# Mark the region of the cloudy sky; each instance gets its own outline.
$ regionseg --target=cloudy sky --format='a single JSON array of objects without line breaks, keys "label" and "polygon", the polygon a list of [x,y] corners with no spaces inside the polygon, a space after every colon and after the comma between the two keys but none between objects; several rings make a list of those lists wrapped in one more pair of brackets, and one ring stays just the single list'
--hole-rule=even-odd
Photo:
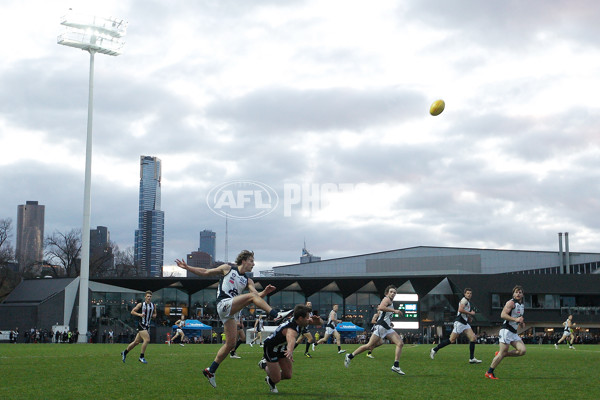
[{"label": "cloudy sky", "polygon": [[[137,223],[140,155],[158,156],[163,162],[162,207],[165,213],[165,265],[197,248],[199,231],[212,228],[217,234],[217,259],[225,259],[225,213],[228,218],[230,262],[241,248],[254,249],[258,268],[298,262],[304,240],[311,252],[325,259],[423,245],[557,251],[557,232],[569,232],[571,251],[599,251],[600,93],[600,3],[593,0],[519,1],[439,0],[385,1],[322,0],[88,1],[4,0],[0,6],[0,29],[3,39],[0,63],[0,217],[16,220],[17,206],[33,199],[46,206],[45,234],[82,227],[89,60],[89,53],[56,44],[61,18],[70,7],[79,12],[123,18],[129,22],[124,53],[117,57],[97,55],[95,65],[91,225],[108,226],[112,239],[122,248],[132,246]],[[429,116],[429,105],[437,99],[445,99],[447,109],[438,117]]]}]

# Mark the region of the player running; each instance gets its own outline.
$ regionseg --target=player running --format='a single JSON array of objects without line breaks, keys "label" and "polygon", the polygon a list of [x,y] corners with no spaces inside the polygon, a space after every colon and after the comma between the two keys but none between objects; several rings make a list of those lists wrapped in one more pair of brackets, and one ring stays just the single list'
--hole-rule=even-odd
[{"label": "player running", "polygon": [[338,346],[338,355],[347,352],[341,349],[341,338],[339,333],[336,328],[337,324],[342,322],[342,320],[337,319],[338,304],[334,304],[331,311],[330,311],[326,327],[326,331],[324,337],[317,341],[313,350],[313,352],[318,344],[326,343],[330,336],[333,334]]},{"label": "player running", "polygon": [[[526,348],[521,338],[517,333],[517,329],[525,327],[524,319],[523,288],[517,285],[513,289],[513,298],[506,303],[501,313],[501,318],[505,320],[499,333],[499,351],[497,351],[488,371],[485,373],[485,377],[492,379],[498,379],[494,373],[495,368],[500,364],[504,357],[516,357],[526,355]],[[509,351],[510,346],[514,346],[514,350]]]},{"label": "player running", "polygon": [[457,338],[464,332],[470,340],[470,354],[469,363],[474,364],[478,364],[482,362],[474,357],[475,345],[477,339],[469,323],[476,312],[471,309],[470,300],[472,296],[472,288],[465,288],[463,293],[464,297],[460,300],[457,313],[454,324],[453,330],[449,339],[444,339],[435,347],[430,350],[430,358],[433,359],[438,351],[447,345],[456,343]]},{"label": "player running", "polygon": [[391,319],[394,314],[402,314],[402,311],[393,308],[393,300],[397,292],[395,286],[391,285],[385,289],[385,296],[381,301],[377,309],[381,312],[372,330],[372,334],[368,343],[361,346],[351,353],[345,356],[345,367],[349,367],[352,359],[357,355],[367,350],[371,350],[383,344],[383,340],[387,339],[396,345],[395,354],[395,360],[391,370],[400,375],[406,375],[399,367],[399,359],[402,352],[403,342],[397,332],[393,329]]},{"label": "player running", "polygon": [[183,315],[182,318],[176,321],[173,327],[174,334],[170,341],[169,342],[169,346],[171,343],[175,343],[175,339],[179,338],[180,342],[179,341],[180,346],[184,346],[183,341],[185,339],[185,335],[182,329],[185,324],[185,318]]},{"label": "player running", "polygon": [[574,349],[573,345],[574,339],[573,326],[577,325],[576,324],[572,322],[573,316],[574,315],[569,315],[567,320],[563,323],[564,329],[562,337],[554,344],[555,348],[558,349],[558,345],[570,337],[569,346],[570,349]]}]

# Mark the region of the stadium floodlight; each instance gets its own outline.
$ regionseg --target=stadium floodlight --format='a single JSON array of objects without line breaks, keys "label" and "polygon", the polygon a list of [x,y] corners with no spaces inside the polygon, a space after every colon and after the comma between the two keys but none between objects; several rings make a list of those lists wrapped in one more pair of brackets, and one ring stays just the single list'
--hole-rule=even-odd
[{"label": "stadium floodlight", "polygon": [[[105,54],[115,56],[120,54],[125,42],[124,38],[126,33],[127,23],[123,20],[110,17],[106,18],[75,13],[71,8],[61,20],[61,24],[65,26],[65,31],[58,36],[57,43],[63,45],[78,48],[90,53],[89,87],[85,175],[81,259],[79,297],[78,329],[79,333],[79,342],[85,342],[88,329],[88,301],[89,279],[90,229],[91,199],[91,169],[92,145],[93,95],[94,59],[95,53]],[[70,321],[64,321],[66,325]]]}]

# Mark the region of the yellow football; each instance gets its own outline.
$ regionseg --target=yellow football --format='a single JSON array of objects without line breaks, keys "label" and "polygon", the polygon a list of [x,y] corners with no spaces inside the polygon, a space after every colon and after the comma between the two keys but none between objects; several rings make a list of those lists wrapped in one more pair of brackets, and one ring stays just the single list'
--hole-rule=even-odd
[{"label": "yellow football", "polygon": [[434,101],[430,107],[430,113],[432,116],[436,116],[440,114],[444,111],[445,105],[445,103],[442,99]]}]

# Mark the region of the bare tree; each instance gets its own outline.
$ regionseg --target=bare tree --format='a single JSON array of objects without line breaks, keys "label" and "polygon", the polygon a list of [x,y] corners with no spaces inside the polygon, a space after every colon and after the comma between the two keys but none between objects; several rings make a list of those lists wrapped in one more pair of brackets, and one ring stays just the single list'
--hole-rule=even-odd
[{"label": "bare tree", "polygon": [[113,251],[117,277],[133,277],[138,276],[138,269],[134,260],[134,254],[133,247],[128,247],[124,250],[122,250],[115,244],[113,248]]},{"label": "bare tree", "polygon": [[11,245],[9,240],[11,236],[12,226],[12,219],[0,219],[0,267],[4,267],[11,261],[14,259],[14,251]]},{"label": "bare tree", "polygon": [[[46,248],[46,256],[49,264],[59,266],[63,268],[67,277],[77,277],[80,273],[80,264],[79,259],[81,251],[81,231],[78,229],[73,229],[66,233],[55,231],[52,235],[47,237],[45,242]],[[57,268],[50,266],[52,275],[56,277],[62,274]]]},{"label": "bare tree", "polygon": [[0,302],[4,300],[21,281],[21,277],[19,273],[10,269],[8,265],[12,261],[14,260],[14,251],[9,240],[12,235],[12,219],[0,219]]},{"label": "bare tree", "polygon": [[89,269],[91,277],[103,277],[114,276],[114,254],[115,248],[118,249],[118,244],[109,241],[108,246],[104,248],[91,252],[90,256],[90,260]]}]

